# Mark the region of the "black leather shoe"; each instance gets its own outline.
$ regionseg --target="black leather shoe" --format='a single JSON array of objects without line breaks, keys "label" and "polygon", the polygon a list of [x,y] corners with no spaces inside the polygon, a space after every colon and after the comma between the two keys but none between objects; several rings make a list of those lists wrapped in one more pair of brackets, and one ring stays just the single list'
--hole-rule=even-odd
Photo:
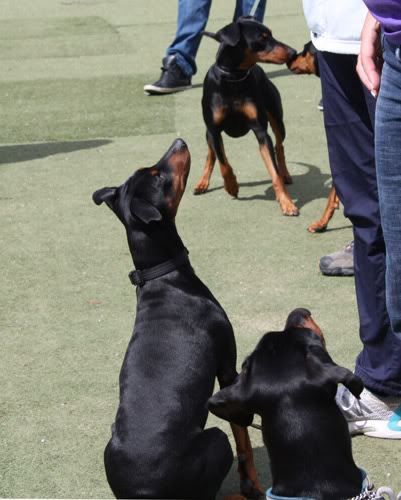
[{"label": "black leather shoe", "polygon": [[159,95],[172,93],[189,89],[192,87],[191,82],[191,77],[186,77],[178,65],[175,54],[174,55],[164,57],[162,63],[163,63],[161,76],[159,80],[152,84],[148,84],[144,86],[144,91],[151,95],[155,94]]}]

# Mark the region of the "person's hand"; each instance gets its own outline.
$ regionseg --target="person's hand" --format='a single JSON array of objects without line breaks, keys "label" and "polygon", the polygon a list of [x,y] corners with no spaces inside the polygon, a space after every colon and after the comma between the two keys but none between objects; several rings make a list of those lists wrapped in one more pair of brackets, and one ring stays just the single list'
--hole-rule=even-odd
[{"label": "person's hand", "polygon": [[380,85],[381,74],[383,63],[381,48],[381,42],[380,38],[381,30],[380,23],[368,11],[361,35],[361,47],[357,65],[357,72],[362,82],[368,89],[374,97],[377,97],[379,91]]}]

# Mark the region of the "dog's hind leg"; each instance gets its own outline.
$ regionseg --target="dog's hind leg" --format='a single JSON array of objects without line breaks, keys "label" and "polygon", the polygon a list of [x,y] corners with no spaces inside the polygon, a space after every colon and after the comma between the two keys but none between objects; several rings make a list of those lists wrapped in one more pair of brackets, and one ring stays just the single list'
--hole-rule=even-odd
[{"label": "dog's hind leg", "polygon": [[193,457],[188,457],[187,467],[193,470],[188,476],[188,485],[191,489],[191,495],[187,498],[211,500],[215,498],[225,478],[231,469],[233,462],[233,454],[230,443],[226,434],[218,428],[214,427],[202,431],[195,439],[192,446]]}]

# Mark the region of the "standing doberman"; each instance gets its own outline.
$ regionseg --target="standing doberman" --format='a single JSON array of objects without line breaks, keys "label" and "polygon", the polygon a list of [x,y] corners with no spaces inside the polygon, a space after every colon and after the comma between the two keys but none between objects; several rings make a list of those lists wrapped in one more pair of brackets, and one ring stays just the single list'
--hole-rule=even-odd
[{"label": "standing doberman", "polygon": [[[190,167],[190,154],[184,141],[178,138],[155,166],[137,170],[121,187],[107,187],[94,192],[93,199],[98,206],[104,201],[125,226],[130,250],[136,270],[130,273],[131,282],[137,286],[137,308],[134,331],[120,372],[120,403],[112,430],[112,437],[105,450],[105,468],[110,487],[117,498],[137,498],[214,499],[233,462],[233,454],[226,434],[216,428],[204,429],[208,413],[206,402],[213,392],[216,376],[222,388],[231,384],[236,378],[236,346],[232,327],[224,311],[209,290],[196,275],[189,262],[187,252],[176,228],[175,218],[181,198],[184,192]],[[263,492],[257,478],[253,463],[252,450],[247,430],[234,424],[233,428],[240,463],[241,491],[250,498],[258,498]]]},{"label": "standing doberman", "polygon": [[[209,150],[204,172],[194,190],[194,194],[203,194],[208,188],[214,165],[217,156],[224,181],[224,189],[235,198],[238,194],[239,188],[236,178],[225,154],[222,137],[222,131],[234,138],[245,136],[250,129],[255,133],[263,160],[271,177],[276,196],[284,215],[299,215],[298,210],[292,201],[284,185],[293,181],[286,167],[283,144],[285,133],[282,104],[279,91],[256,63],[261,62],[283,64],[295,54],[295,50],[274,39],[271,32],[268,28],[250,16],[240,18],[223,28],[215,34],[207,32],[203,33],[217,40],[220,44],[215,63],[211,66],[204,80],[202,104],[203,115],[207,130],[206,136]],[[269,121],[276,139],[275,150],[267,130]]]}]

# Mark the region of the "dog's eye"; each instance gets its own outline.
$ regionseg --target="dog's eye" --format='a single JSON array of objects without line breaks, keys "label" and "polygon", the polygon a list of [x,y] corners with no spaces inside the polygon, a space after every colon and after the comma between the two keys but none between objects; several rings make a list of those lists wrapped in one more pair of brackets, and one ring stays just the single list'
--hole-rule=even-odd
[{"label": "dog's eye", "polygon": [[161,181],[164,181],[164,177],[160,172],[160,171],[155,169],[151,171],[152,176],[153,176]]}]

